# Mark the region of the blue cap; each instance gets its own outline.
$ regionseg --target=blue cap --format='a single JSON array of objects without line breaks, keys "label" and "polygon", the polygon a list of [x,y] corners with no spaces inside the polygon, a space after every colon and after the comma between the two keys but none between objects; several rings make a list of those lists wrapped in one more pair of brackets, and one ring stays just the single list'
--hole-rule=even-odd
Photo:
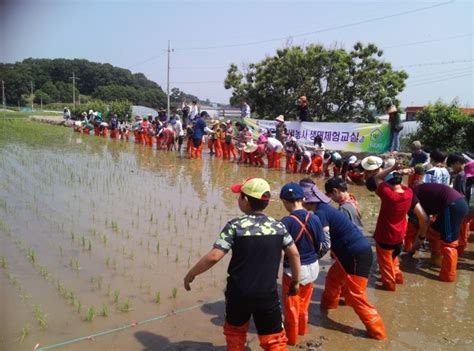
[{"label": "blue cap", "polygon": [[387,174],[384,178],[384,182],[386,183],[390,183],[390,181],[396,177],[400,177],[401,176],[399,172],[395,171],[390,172],[388,175]]},{"label": "blue cap", "polygon": [[282,199],[290,201],[302,200],[304,198],[304,194],[303,190],[299,184],[295,183],[286,183],[282,188],[280,192],[280,199]]}]

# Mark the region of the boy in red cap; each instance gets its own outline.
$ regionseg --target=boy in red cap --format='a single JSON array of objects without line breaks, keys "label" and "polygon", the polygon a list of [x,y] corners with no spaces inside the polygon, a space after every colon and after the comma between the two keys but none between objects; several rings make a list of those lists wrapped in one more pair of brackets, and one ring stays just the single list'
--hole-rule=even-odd
[{"label": "boy in red cap", "polygon": [[300,288],[297,295],[293,296],[288,295],[289,288],[292,281],[292,276],[288,260],[286,256],[283,265],[282,290],[282,298],[284,306],[285,329],[289,345],[295,345],[298,340],[298,335],[306,335],[308,328],[308,311],[311,300],[313,289],[313,282],[317,279],[319,272],[319,264],[318,259],[324,256],[330,248],[330,238],[324,234],[321,222],[315,214],[308,211],[303,207],[304,193],[301,187],[296,183],[287,183],[282,188],[280,192],[280,197],[286,210],[290,213],[289,216],[285,216],[281,221],[286,227],[293,239],[300,255],[301,268],[300,283]]},{"label": "boy in red cap", "polygon": [[300,256],[292,238],[282,223],[264,214],[264,210],[268,205],[270,197],[270,187],[264,179],[258,178],[249,178],[241,184],[236,184],[231,187],[232,192],[240,194],[238,200],[239,209],[245,214],[228,222],[222,230],[209,253],[202,257],[184,278],[184,286],[186,290],[190,291],[190,284],[196,276],[208,270],[223,258],[227,252],[232,249],[232,256],[228,268],[227,288],[225,293],[226,305],[224,332],[227,344],[227,350],[244,350],[250,317],[253,316],[261,347],[265,350],[286,350],[287,339],[282,324],[280,303],[277,290],[277,278],[281,256],[281,251],[284,250],[291,268],[292,279],[289,289],[289,295],[294,295],[298,292],[300,276]]}]

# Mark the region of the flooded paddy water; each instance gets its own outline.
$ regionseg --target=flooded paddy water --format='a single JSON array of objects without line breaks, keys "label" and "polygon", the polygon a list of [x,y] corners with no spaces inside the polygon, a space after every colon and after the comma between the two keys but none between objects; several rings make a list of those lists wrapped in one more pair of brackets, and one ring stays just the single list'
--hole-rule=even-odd
[{"label": "flooded paddy water", "polygon": [[[182,279],[187,271],[210,247],[226,221],[240,214],[236,202],[236,196],[228,190],[229,185],[250,176],[267,178],[274,191],[268,214],[280,219],[286,213],[278,200],[278,190],[285,182],[299,180],[299,176],[216,160],[205,155],[203,160],[188,160],[175,153],[159,151],[143,146],[74,133],[71,129],[22,120],[0,120],[0,350],[32,350],[38,342],[41,349],[82,350],[225,350],[222,332],[224,304],[223,293],[230,254],[210,271],[197,277],[190,293],[183,290]],[[472,242],[460,260],[456,284],[442,283],[436,280],[437,271],[431,268],[423,257],[401,259],[406,282],[393,293],[376,289],[376,264],[368,288],[369,300],[377,307],[386,325],[389,341],[379,342],[366,338],[362,324],[350,307],[343,306],[325,316],[319,311],[319,304],[326,272],[332,262],[326,255],[310,309],[310,334],[300,339],[300,345],[289,349],[328,350],[472,350],[474,330],[474,248]],[[378,211],[379,201],[362,187],[350,187],[359,200],[367,233],[373,232]],[[248,337],[248,349],[258,350],[258,340],[253,328]],[[102,336],[86,337],[106,331]]]}]

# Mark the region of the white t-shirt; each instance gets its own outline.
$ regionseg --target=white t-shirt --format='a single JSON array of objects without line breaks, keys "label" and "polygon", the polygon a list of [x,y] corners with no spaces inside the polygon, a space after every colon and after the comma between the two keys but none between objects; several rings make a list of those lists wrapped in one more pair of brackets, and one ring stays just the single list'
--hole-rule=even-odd
[{"label": "white t-shirt", "polygon": [[282,152],[283,148],[283,144],[277,139],[272,137],[268,137],[267,146],[268,149],[275,152],[280,153]]}]

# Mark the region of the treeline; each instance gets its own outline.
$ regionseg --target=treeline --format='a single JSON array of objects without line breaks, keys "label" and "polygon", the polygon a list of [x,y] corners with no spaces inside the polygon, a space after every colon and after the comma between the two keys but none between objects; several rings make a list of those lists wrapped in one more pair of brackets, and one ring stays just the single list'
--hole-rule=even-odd
[{"label": "treeline", "polygon": [[79,99],[79,93],[84,100],[95,99],[105,101],[126,100],[136,105],[142,105],[154,108],[166,107],[166,94],[158,84],[148,79],[141,73],[133,73],[127,69],[116,67],[109,64],[96,63],[81,59],[37,59],[29,58],[13,64],[5,63],[0,63],[0,79],[4,81],[6,102],[11,105],[23,105],[32,98],[31,91],[31,83],[33,83],[34,100],[37,104],[42,100],[43,104],[55,103],[59,102],[72,103],[72,78],[73,71],[78,78],[76,81],[76,103]]}]

